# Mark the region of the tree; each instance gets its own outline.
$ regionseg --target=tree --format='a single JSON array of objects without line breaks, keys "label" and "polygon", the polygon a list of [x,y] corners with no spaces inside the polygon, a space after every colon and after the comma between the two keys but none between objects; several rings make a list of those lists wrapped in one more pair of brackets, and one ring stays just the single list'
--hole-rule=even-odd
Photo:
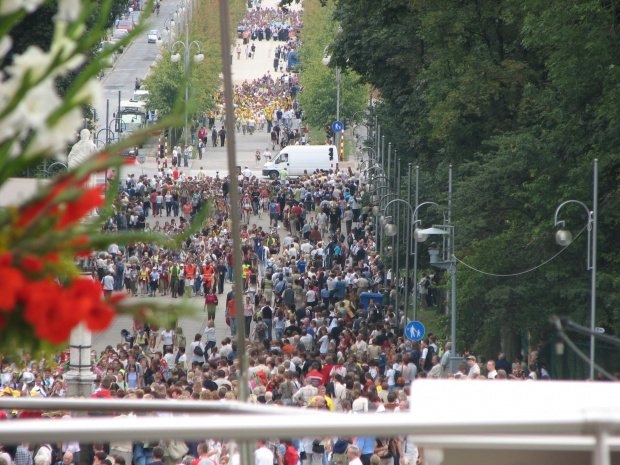
[{"label": "tree", "polygon": [[[303,28],[301,32],[301,38],[303,45],[300,52],[302,69],[300,76],[300,81],[303,87],[303,92],[299,97],[307,123],[316,128],[322,128],[336,120],[336,75],[334,65],[330,62],[330,67],[321,65],[324,55],[324,50],[334,39],[338,30],[338,26],[331,18],[334,8],[333,3],[323,7],[318,1],[309,1],[304,4]],[[357,73],[345,70],[341,75],[340,94],[340,118],[350,117],[356,112],[364,109],[367,103],[369,94],[367,86],[363,85]]]},{"label": "tree", "polygon": [[[457,258],[492,275],[477,273],[466,267],[459,267],[458,288],[459,335],[468,348],[492,355],[501,348],[514,355],[520,347],[523,333],[547,341],[551,334],[547,317],[561,313],[589,326],[589,273],[585,267],[585,239],[582,235],[563,254],[544,264],[560,250],[553,238],[553,214],[556,206],[565,199],[579,199],[591,206],[592,159],[600,159],[599,259],[597,324],[613,335],[620,331],[618,308],[619,240],[614,232],[619,226],[617,181],[620,175],[618,128],[620,88],[617,5],[613,2],[544,0],[406,1],[335,0],[335,17],[343,26],[332,51],[337,64],[357,71],[364,81],[376,87],[382,101],[377,109],[382,132],[405,161],[420,165],[423,179],[421,199],[444,199],[447,165],[454,166],[453,222],[456,226]],[[568,209],[562,213],[576,233],[586,221],[582,210]],[[534,272],[508,277],[494,277],[530,269]]]}]

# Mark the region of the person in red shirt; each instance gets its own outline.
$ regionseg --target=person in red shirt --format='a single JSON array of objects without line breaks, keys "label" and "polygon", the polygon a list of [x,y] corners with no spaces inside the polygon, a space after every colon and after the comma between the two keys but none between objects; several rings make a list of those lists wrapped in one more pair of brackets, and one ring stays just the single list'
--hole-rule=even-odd
[{"label": "person in red shirt", "polygon": [[291,345],[288,339],[285,339],[284,342],[283,346],[281,348],[282,351],[287,353],[292,354],[295,349],[295,347]]},{"label": "person in red shirt", "polygon": [[282,443],[285,447],[285,452],[284,456],[283,465],[296,465],[299,460],[299,456],[297,451],[290,441],[286,440],[283,440]]},{"label": "person in red shirt", "polygon": [[112,399],[113,397],[111,393],[110,389],[114,380],[114,378],[110,376],[106,376],[101,380],[100,390],[92,394],[91,398],[102,399],[100,398]]},{"label": "person in red shirt", "polygon": [[230,323],[231,332],[231,336],[235,338],[237,331],[237,320],[235,303],[233,297],[227,304],[228,315]]},{"label": "person in red shirt", "polygon": [[311,369],[306,376],[307,377],[305,378],[310,380],[312,385],[316,387],[323,384],[323,376],[321,372],[321,368],[318,363],[313,363],[311,367]]},{"label": "person in red shirt", "polygon": [[322,375],[322,383],[320,384],[325,384],[325,385],[331,381],[330,377],[332,369],[335,365],[333,363],[333,356],[328,354],[325,358],[325,364],[322,369],[321,371]]}]

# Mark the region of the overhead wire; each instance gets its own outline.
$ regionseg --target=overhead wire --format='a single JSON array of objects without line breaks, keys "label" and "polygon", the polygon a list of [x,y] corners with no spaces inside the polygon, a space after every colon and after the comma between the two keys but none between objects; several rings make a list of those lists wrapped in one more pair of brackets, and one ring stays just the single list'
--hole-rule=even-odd
[{"label": "overhead wire", "polygon": [[523,275],[534,271],[544,266],[552,261],[565,251],[587,228],[587,224],[574,238],[571,243],[564,247],[557,253],[547,260],[540,264],[534,267],[527,270],[515,273],[504,274],[500,274],[488,272],[478,269],[466,263],[457,257],[453,255],[454,259],[461,264],[471,270],[479,273],[484,275],[496,277],[513,277]]}]

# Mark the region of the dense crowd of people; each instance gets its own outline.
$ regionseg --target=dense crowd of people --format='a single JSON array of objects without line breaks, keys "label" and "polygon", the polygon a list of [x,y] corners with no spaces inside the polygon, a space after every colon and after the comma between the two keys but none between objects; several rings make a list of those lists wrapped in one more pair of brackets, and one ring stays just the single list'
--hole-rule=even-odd
[{"label": "dense crowd of people", "polygon": [[[90,354],[96,379],[92,387],[93,398],[162,399],[221,401],[236,399],[239,392],[239,361],[235,334],[243,326],[249,360],[251,402],[355,414],[410,411],[408,396],[411,383],[420,378],[483,379],[546,379],[549,375],[533,354],[528,364],[519,359],[510,362],[500,353],[496,360],[484,361],[467,352],[455,374],[449,370],[450,344],[429,333],[421,342],[404,339],[402,293],[410,292],[381,259],[366,186],[351,169],[309,173],[298,178],[260,179],[247,166],[238,173],[242,228],[240,241],[230,233],[229,177],[184,172],[192,148],[174,147],[172,163],[164,162],[154,177],[130,174],[122,181],[114,212],[104,226],[110,232],[133,229],[173,236],[186,231],[206,206],[210,211],[201,228],[175,248],[147,241],[113,245],[81,263],[109,294],[120,291],[138,298],[183,297],[204,299],[205,323],[200,333],[186,335],[177,323],[163,328],[136,322],[130,341]],[[221,465],[241,463],[235,443],[211,438],[199,443],[179,441],[143,442],[130,440],[89,445],[73,442],[0,448],[0,465],[72,465],[87,453],[89,465],[141,465],[152,464]],[[267,438],[256,442],[255,465],[411,465],[422,462],[423,454],[411,437],[348,437]],[[293,143],[305,143],[300,111],[296,103],[297,77],[293,74],[276,77],[269,72],[261,78],[235,87],[237,131],[245,133],[270,132],[271,149]],[[66,397],[67,391],[68,352],[47,359],[33,360],[27,352],[21,360],[2,358],[0,396]],[[270,39],[286,42],[276,49],[274,72],[297,45],[293,31],[301,25],[298,12],[254,8],[242,22],[244,46]],[[200,159],[209,142],[225,145],[225,129],[217,129],[216,119],[224,123],[223,96],[218,94],[216,108],[204,115],[196,131]],[[438,305],[436,287],[441,277],[428,273],[416,284],[421,307]],[[0,419],[68,416],[67,412],[12,412],[0,412]],[[242,251],[242,282],[233,282],[233,249],[239,243]],[[243,315],[238,314],[232,286],[244,287]],[[257,161],[271,159],[270,147],[257,149]]]},{"label": "dense crowd of people", "polygon": [[[243,282],[232,284],[244,287],[243,315],[237,315],[232,289],[224,298],[224,284],[232,282],[232,239],[229,230],[228,178],[138,177],[128,176],[117,202],[118,212],[110,221],[125,227],[123,216],[155,217],[152,230],[170,234],[184,230],[205,203],[214,207],[203,228],[174,250],[146,242],[112,246],[93,261],[95,280],[111,277],[114,291],[146,296],[181,295],[204,298],[205,324],[203,332],[186,336],[181,326],[160,327],[137,324],[132,341],[92,354],[94,373],[93,396],[97,398],[227,400],[238,396],[239,364],[235,335],[238,325],[244,325],[249,361],[249,379],[253,402],[355,414],[408,411],[409,386],[418,378],[542,379],[549,375],[532,361],[528,369],[518,360],[511,364],[502,356],[483,365],[471,354],[455,373],[449,372],[450,342],[442,347],[438,338],[430,334],[421,342],[404,340],[392,279],[377,250],[365,187],[352,172],[315,173],[292,180],[261,180],[241,172],[240,195],[250,210],[242,215]],[[257,444],[256,464],[343,463],[360,459],[362,463],[413,463],[421,456],[413,440],[406,437],[272,439]],[[108,444],[94,454],[99,463],[140,464],[153,462],[160,455],[167,464],[207,459],[217,464],[235,460],[234,445],[211,439],[200,445],[180,442]],[[8,359],[2,360],[2,395],[65,397],[67,388],[63,375],[66,353],[59,360],[33,360],[27,355],[20,365]],[[61,461],[79,455],[79,445],[52,446]],[[216,312],[224,312],[232,337],[217,337]],[[177,214],[174,201],[190,207]],[[13,456],[15,465],[33,464]],[[268,227],[256,225],[264,214]],[[161,198],[150,204],[153,191]]]}]

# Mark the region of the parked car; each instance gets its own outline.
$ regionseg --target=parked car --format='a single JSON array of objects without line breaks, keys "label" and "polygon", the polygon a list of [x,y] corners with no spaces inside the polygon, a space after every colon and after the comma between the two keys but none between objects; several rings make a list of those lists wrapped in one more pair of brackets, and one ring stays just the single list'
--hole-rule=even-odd
[{"label": "parked car", "polygon": [[159,31],[157,30],[150,30],[148,33],[147,38],[147,42],[150,43],[156,43],[159,38],[160,40]]},{"label": "parked car", "polygon": [[[97,52],[99,54],[100,54],[109,49],[113,47],[114,47],[114,42],[110,41],[102,41],[99,45]],[[116,54],[116,51],[106,57],[104,63],[105,67],[111,67],[113,64],[116,58],[117,52]]]},{"label": "parked car", "polygon": [[134,24],[137,25],[140,23],[141,19],[141,12],[139,11],[135,11],[135,10],[129,13],[129,18],[133,20]]},{"label": "parked car", "polygon": [[112,41],[117,41],[121,40],[125,38],[129,35],[129,31],[128,31],[124,29],[118,29],[115,31],[114,32],[112,37]]},{"label": "parked car", "polygon": [[116,26],[117,29],[131,31],[135,28],[135,24],[133,20],[134,19],[127,19],[125,20],[119,20]]},{"label": "parked car", "polygon": [[133,159],[137,158],[139,153],[139,148],[140,147],[136,146],[135,147],[131,147],[125,148],[120,150],[120,155],[123,157]]}]

